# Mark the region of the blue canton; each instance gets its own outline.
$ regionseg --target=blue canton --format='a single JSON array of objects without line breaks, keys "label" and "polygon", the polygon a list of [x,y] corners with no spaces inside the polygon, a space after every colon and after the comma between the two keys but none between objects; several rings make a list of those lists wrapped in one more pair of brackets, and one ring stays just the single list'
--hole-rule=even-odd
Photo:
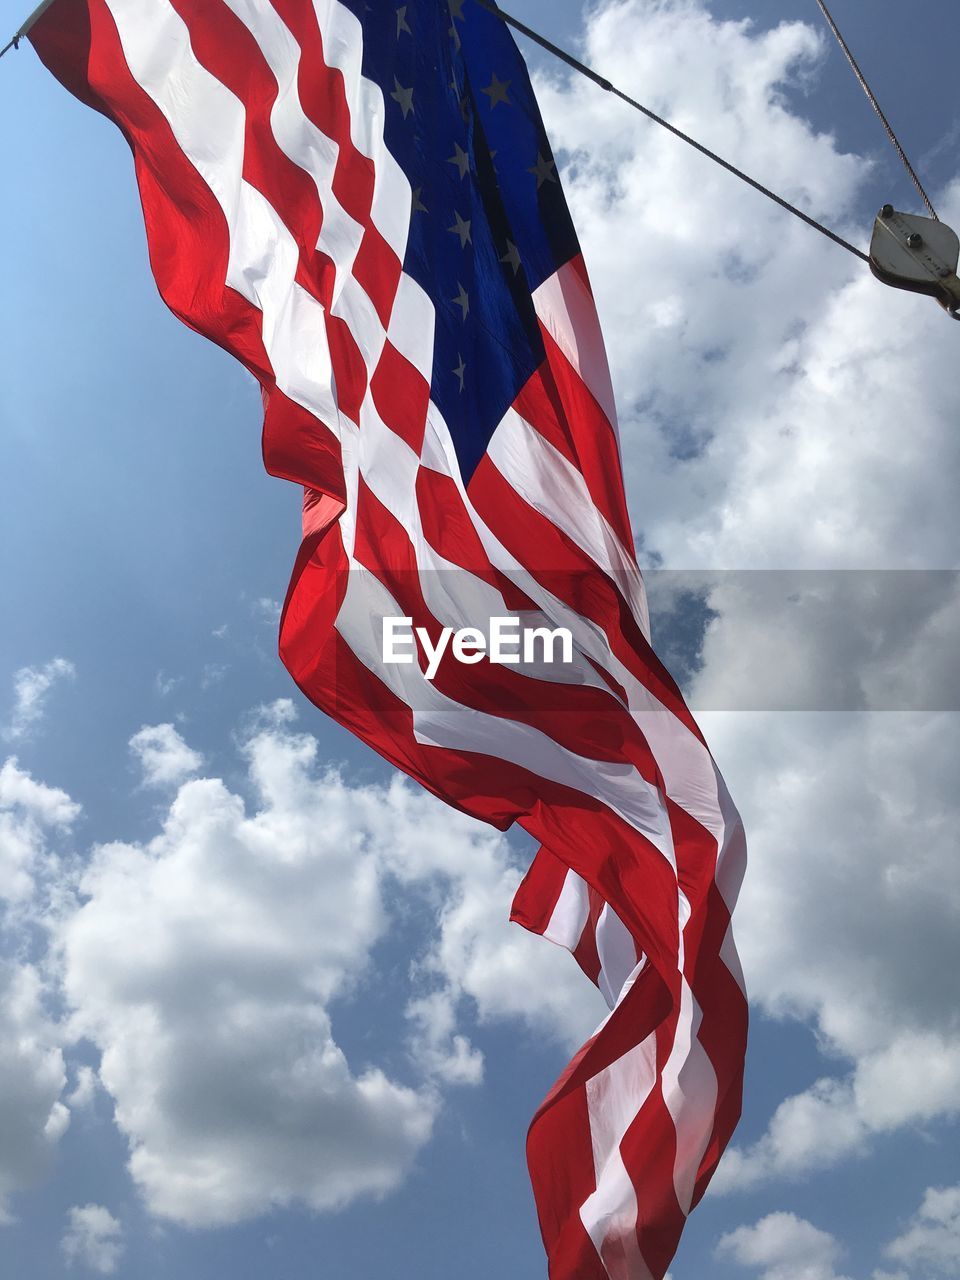
[{"label": "blue canton", "polygon": [[385,142],[409,179],[414,196],[404,270],[430,295],[436,310],[435,353],[431,393],[450,430],[464,482],[469,481],[499,421],[545,356],[530,293],[580,251],[525,65],[504,21],[474,0],[370,0],[343,0],[364,26],[363,73],[382,88],[386,109]]}]

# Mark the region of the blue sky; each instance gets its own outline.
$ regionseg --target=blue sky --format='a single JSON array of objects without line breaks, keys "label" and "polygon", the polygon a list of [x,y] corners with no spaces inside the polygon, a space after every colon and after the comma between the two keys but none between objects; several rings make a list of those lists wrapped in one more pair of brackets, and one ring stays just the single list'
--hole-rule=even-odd
[{"label": "blue sky", "polygon": [[[63,1098],[72,1115],[59,1140],[0,1136],[0,1194],[12,1220],[0,1229],[11,1273],[44,1278],[114,1267],[121,1276],[340,1278],[539,1277],[545,1270],[522,1156],[526,1124],[594,1012],[561,953],[509,952],[509,927],[470,920],[466,905],[493,891],[530,856],[528,843],[454,830],[438,807],[388,801],[391,772],[371,753],[304,703],[275,658],[276,611],[298,543],[298,494],[261,471],[259,394],[242,370],[167,314],[150,277],[129,154],[118,132],[71,100],[25,46],[0,63],[0,146],[4,167],[0,511],[0,751],[45,789],[28,804],[0,788],[0,840],[22,841],[30,890],[9,890],[3,957],[35,975],[39,995],[0,1025],[0,1055],[26,1126]],[[924,703],[904,674],[936,670],[957,631],[955,601],[857,600],[855,626],[834,599],[808,636],[758,592],[722,580],[709,587],[689,681],[694,704],[736,706],[747,674],[772,692],[791,679],[802,705],[825,707],[824,673],[844,668],[862,693],[858,711],[707,715],[707,732],[746,815],[754,860],[743,904],[742,947],[755,1002],[744,1117],[727,1183],[692,1216],[673,1279],[860,1280],[958,1276],[960,1203],[922,1202],[929,1189],[956,1186],[960,1061],[949,971],[956,963],[955,716],[882,710]],[[948,384],[958,336],[931,302],[885,291],[844,255],[589,86],[574,86],[536,54],[542,101],[597,291],[621,406],[632,516],[648,556],[676,570],[956,568],[955,411]],[[415,1094],[432,1136],[415,1140],[395,1129],[370,1137],[370,1167],[386,1167],[395,1189],[315,1212],[297,1139],[258,1158],[252,1110],[293,1106],[290,1090],[275,1098],[241,1037],[235,1090],[208,1078],[183,1010],[182,973],[164,945],[138,973],[160,1018],[155,1060],[135,1066],[133,1012],[119,979],[141,926],[178,933],[176,897],[143,900],[109,875],[77,887],[94,849],[111,875],[136,862],[196,774],[281,822],[288,800],[256,792],[252,760],[290,782],[304,734],[317,741],[304,770],[323,799],[354,834],[369,857],[383,911],[337,969],[323,1004],[355,1078],[371,1068]],[[864,245],[878,205],[915,206],[902,172],[839,53],[823,43],[813,0],[638,3],[590,20],[588,55],[606,75]],[[835,12],[935,199],[958,222],[960,123],[946,88],[955,67],[947,0],[904,8],[884,0]],[[218,1226],[194,1220],[173,1187],[178,1162],[200,1156],[229,1165],[236,1191]],[[406,881],[390,858],[417,830],[455,859],[461,846],[491,868],[482,884],[427,863]],[[482,1081],[450,1067],[451,1031],[429,1043],[408,1002],[436,992],[483,1065]],[[514,0],[518,17],[582,48],[588,21],[575,5]],[[187,884],[217,857],[169,839],[149,856]],[[161,726],[165,780],[130,740],[145,726]],[[70,1210],[101,1205],[118,1225],[79,1221],[70,1255]],[[319,1127],[310,1150],[334,1187],[341,1175]],[[283,1031],[295,1039],[309,1014],[301,991]],[[227,880],[237,912],[253,910],[253,888]],[[215,1018],[219,990],[200,966],[195,979]],[[127,1165],[136,1145],[156,1160],[149,1175]],[[3,1036],[21,1035],[33,1048],[4,1058]],[[537,1010],[537,983],[558,985],[553,1005]],[[165,1034],[180,1057],[160,1069]],[[266,893],[263,918],[286,909]],[[324,775],[339,766],[346,793]],[[283,698],[294,710],[259,714]]]}]

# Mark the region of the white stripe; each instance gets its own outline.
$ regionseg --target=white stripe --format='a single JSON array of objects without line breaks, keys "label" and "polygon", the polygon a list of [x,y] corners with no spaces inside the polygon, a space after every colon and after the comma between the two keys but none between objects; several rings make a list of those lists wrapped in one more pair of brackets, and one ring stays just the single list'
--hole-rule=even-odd
[{"label": "white stripe", "polygon": [[589,895],[587,883],[573,869],[568,869],[556,904],[542,936],[572,952],[577,948],[589,917]]},{"label": "white stripe", "polygon": [[536,313],[592,394],[607,418],[616,439],[617,433],[617,418],[615,401],[603,339],[593,298],[577,270],[568,262],[540,285],[533,295]]},{"label": "white stripe", "polygon": [[635,1188],[625,1166],[619,1145],[657,1082],[655,1035],[651,1035],[587,1082],[585,1090],[594,1160],[596,1189],[581,1206],[580,1218],[612,1280],[652,1280],[651,1274],[640,1252],[636,1232],[638,1212]]},{"label": "white stripe", "polygon": [[435,320],[435,310],[432,302],[421,286],[404,272],[401,277],[388,328],[388,336],[391,343],[418,371],[429,385],[432,379]]},{"label": "white stripe", "polygon": [[597,951],[601,966],[598,985],[609,1007],[614,1009],[626,981],[636,969],[638,961],[636,944],[632,935],[609,903],[605,903],[598,918],[595,933]]},{"label": "white stripe", "polygon": [[664,1100],[673,1120],[677,1138],[674,1172],[674,1185],[680,1208],[686,1216],[690,1210],[699,1166],[707,1147],[715,1119],[718,1085],[716,1072],[698,1037],[703,1014],[684,976],[681,987],[681,1003],[674,1041],[662,1075],[662,1087]]}]

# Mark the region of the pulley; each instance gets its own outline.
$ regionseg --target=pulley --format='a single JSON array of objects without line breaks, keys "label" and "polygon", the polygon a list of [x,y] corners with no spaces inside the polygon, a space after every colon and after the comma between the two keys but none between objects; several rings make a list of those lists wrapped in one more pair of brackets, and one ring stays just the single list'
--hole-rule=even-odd
[{"label": "pulley", "polygon": [[869,256],[869,264],[874,275],[891,286],[933,296],[956,319],[960,319],[960,279],[956,273],[960,256],[960,239],[951,228],[939,220],[900,212],[887,203],[880,211],[875,221]]}]

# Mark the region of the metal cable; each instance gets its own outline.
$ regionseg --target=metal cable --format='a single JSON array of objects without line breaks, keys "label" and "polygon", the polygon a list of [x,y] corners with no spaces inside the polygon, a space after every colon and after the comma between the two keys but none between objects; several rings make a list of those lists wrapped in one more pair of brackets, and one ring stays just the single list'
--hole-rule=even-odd
[{"label": "metal cable", "polygon": [[631,97],[575,57],[497,6],[493,0],[477,0],[478,4],[501,17],[505,22],[551,54],[564,62],[573,69],[671,133],[819,232],[863,261],[869,263],[869,256],[836,233],[774,192]]},{"label": "metal cable", "polygon": [[936,212],[902,146],[836,23],[824,0],[816,0],[817,4],[838,42],[848,62],[863,90],[884,127],[890,141],[917,189],[927,209],[934,220],[939,220]]}]

